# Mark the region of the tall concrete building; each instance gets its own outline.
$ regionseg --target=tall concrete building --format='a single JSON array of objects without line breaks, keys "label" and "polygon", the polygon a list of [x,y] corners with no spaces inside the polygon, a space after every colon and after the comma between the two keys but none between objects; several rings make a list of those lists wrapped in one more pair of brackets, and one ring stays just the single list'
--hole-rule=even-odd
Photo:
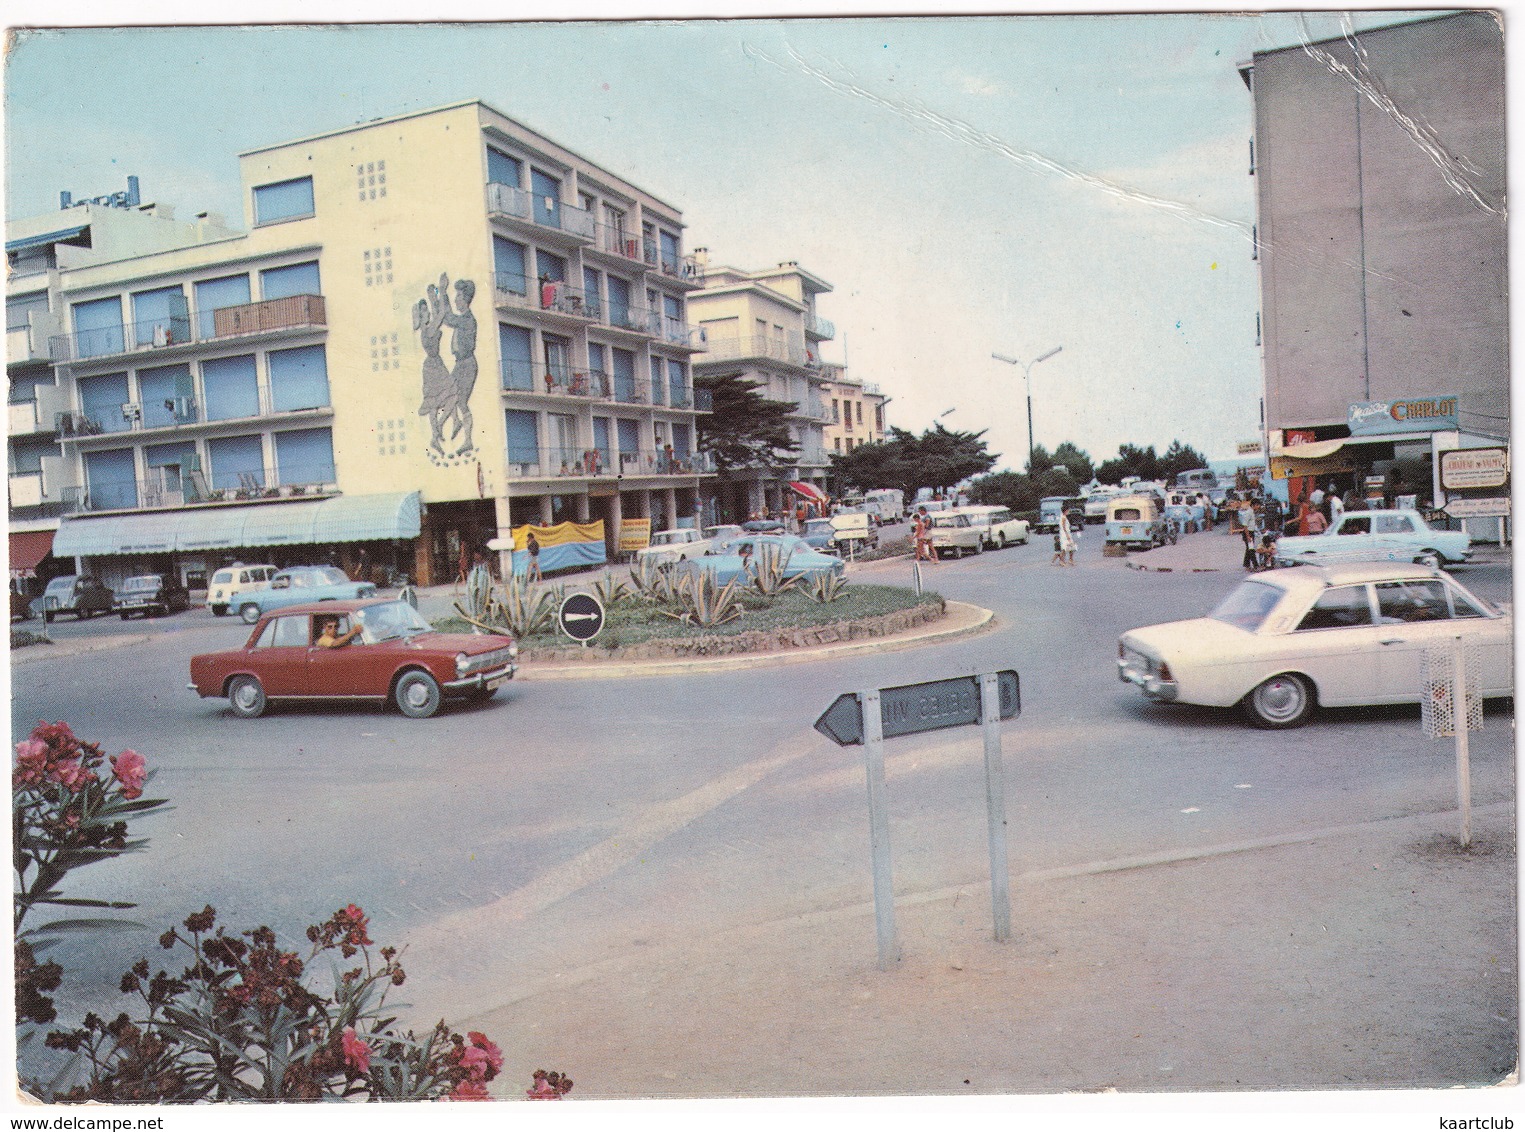
[{"label": "tall concrete building", "polygon": [[769,269],[753,271],[707,264],[704,249],[697,250],[704,286],[689,297],[690,319],[702,330],[706,352],[693,360],[696,378],[736,376],[756,383],[762,397],[797,404],[787,426],[800,451],[794,464],[778,473],[759,466],[738,471],[728,485],[717,484],[716,491],[728,492],[715,510],[716,518],[744,518],[753,512],[786,510],[795,496],[788,484],[802,483],[824,492],[829,461],[824,429],[830,420],[830,408],[822,394],[827,374],[820,356],[821,343],[835,337],[835,327],[816,312],[817,296],[831,291],[831,284],[790,261]]},{"label": "tall concrete building", "polygon": [[707,464],[695,445],[704,399],[693,392],[691,358],[702,347],[686,316],[687,296],[702,284],[677,208],[476,100],[257,149],[240,155],[245,230],[230,233],[203,217],[178,227],[133,201],[64,202],[59,214],[8,224],[11,380],[11,537],[29,533],[34,554],[51,526],[59,571],[82,563],[107,577],[145,570],[173,571],[193,582],[230,557],[281,563],[335,556],[354,569],[395,567],[426,583],[452,578],[464,556],[524,525],[604,520],[605,549],[614,549],[623,517],[649,517],[657,528],[696,515]]},{"label": "tall concrete building", "polygon": [[1490,446],[1508,436],[1509,402],[1503,33],[1497,13],[1461,12],[1258,53],[1239,69],[1254,98],[1254,133],[1248,156],[1257,191],[1256,255],[1260,269],[1265,422],[1274,477],[1287,480],[1294,500],[1316,483],[1360,488],[1399,461],[1430,464],[1427,482],[1405,484],[1416,494],[1442,502],[1435,455],[1448,448]]}]

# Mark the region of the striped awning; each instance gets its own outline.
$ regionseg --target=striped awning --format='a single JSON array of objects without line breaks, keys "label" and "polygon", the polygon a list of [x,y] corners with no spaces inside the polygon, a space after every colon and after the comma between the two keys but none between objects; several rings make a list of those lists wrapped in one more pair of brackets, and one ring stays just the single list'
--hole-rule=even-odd
[{"label": "striped awning", "polygon": [[15,576],[29,576],[35,572],[36,568],[49,554],[53,547],[55,532],[50,530],[10,532],[8,543],[8,561],[11,574]]},{"label": "striped awning", "polygon": [[282,501],[234,506],[217,506],[160,512],[65,518],[52,545],[56,555],[85,557],[118,554],[184,552],[189,553],[244,547],[321,544],[418,537],[422,525],[419,492],[354,496],[340,495],[322,499]]}]

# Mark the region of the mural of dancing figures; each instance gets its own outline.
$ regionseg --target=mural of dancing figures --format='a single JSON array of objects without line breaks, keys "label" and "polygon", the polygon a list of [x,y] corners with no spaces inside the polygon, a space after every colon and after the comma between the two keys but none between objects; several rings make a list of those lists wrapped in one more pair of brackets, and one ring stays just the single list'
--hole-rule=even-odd
[{"label": "mural of dancing figures", "polygon": [[[436,464],[458,463],[474,453],[473,418],[468,404],[479,372],[476,358],[477,322],[470,309],[477,287],[471,279],[458,279],[455,283],[454,304],[452,309],[449,278],[442,272],[438,284],[430,284],[413,309],[413,329],[418,332],[425,356],[422,367],[422,400],[418,413],[429,420],[431,435],[428,454]],[[447,367],[440,353],[444,327],[452,331],[451,349],[455,368]],[[444,433],[447,422],[451,427],[448,441]],[[457,445],[447,453],[446,443]]]}]

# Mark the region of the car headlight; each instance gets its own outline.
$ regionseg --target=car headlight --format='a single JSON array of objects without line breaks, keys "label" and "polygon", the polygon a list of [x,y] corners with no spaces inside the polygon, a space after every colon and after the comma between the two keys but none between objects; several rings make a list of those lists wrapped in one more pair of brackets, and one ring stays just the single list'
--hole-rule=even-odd
[{"label": "car headlight", "polygon": [[461,652],[455,656],[455,665],[458,678],[464,675],[470,663],[467,653]]}]

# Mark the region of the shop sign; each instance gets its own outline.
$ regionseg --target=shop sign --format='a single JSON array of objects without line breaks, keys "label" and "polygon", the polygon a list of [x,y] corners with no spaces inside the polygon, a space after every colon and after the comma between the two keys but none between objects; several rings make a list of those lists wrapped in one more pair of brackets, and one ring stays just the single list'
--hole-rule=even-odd
[{"label": "shop sign", "polygon": [[1327,456],[1313,459],[1296,458],[1289,456],[1272,456],[1270,462],[1272,478],[1278,481],[1300,476],[1323,476],[1354,471],[1354,457],[1348,450],[1342,449]]},{"label": "shop sign", "polygon": [[1239,456],[1258,456],[1262,454],[1263,450],[1261,441],[1257,440],[1245,442],[1238,442],[1236,454]]},{"label": "shop sign", "polygon": [[1511,513],[1511,501],[1509,497],[1483,498],[1451,499],[1443,509],[1448,516],[1455,518],[1471,518],[1507,516]]},{"label": "shop sign", "polygon": [[1458,398],[1455,394],[1437,397],[1352,403],[1348,409],[1348,424],[1351,435],[1379,435],[1397,432],[1431,432],[1459,428]]},{"label": "shop sign", "polygon": [[1502,447],[1442,451],[1439,456],[1441,484],[1446,491],[1499,488],[1505,486],[1509,480],[1508,451]]}]

